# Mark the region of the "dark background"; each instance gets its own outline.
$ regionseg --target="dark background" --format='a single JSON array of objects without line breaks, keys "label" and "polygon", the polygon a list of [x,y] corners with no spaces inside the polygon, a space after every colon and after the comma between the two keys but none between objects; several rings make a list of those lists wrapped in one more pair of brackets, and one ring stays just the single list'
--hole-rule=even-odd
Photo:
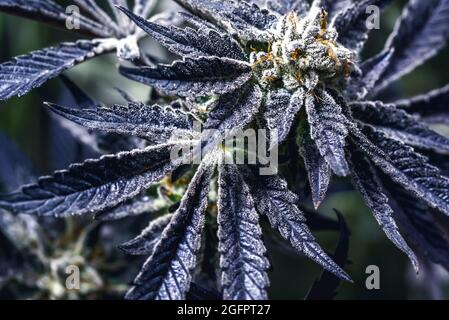
[{"label": "dark background", "polygon": [[[393,299],[449,297],[449,277],[445,270],[433,269],[437,277],[436,281],[424,280],[415,276],[406,257],[388,241],[382,231],[357,194],[351,190],[330,195],[320,210],[323,214],[332,215],[332,208],[338,208],[344,215],[351,231],[349,257],[352,263],[345,268],[354,280],[354,284],[344,283],[337,294],[337,299]],[[12,99],[6,102],[0,102],[0,128],[17,143],[43,173],[49,173],[49,149],[56,141],[47,128],[49,116],[41,102],[46,101],[56,101],[60,98],[61,86],[56,78],[24,97]],[[71,33],[51,28],[43,24],[7,15],[0,13],[0,62],[6,61],[14,56],[55,44],[76,39]],[[117,74],[116,61],[113,56],[97,58],[65,73],[91,95],[106,104],[123,102],[113,88],[119,86],[126,89],[137,99],[142,99],[148,95],[148,88],[122,78]],[[302,299],[320,272],[319,268],[313,263],[301,257],[296,257],[271,249],[270,256],[273,266],[270,294],[274,299]],[[401,80],[397,85],[402,97],[410,97],[449,84],[449,47],[436,57]],[[405,1],[394,1],[381,15],[381,29],[373,31],[369,42],[363,54],[366,59],[381,50]],[[368,265],[378,265],[381,273],[381,290],[368,291],[365,286],[365,270]],[[317,234],[320,244],[332,251],[338,234],[322,232]],[[155,51],[160,52],[160,48],[154,47]],[[444,132],[446,128],[438,128]]]}]

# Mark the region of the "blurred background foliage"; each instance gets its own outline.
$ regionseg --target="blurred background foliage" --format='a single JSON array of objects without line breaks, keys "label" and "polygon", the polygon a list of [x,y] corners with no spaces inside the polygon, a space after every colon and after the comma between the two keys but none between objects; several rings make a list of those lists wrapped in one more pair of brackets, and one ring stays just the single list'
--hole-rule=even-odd
[{"label": "blurred background foliage", "polygon": [[[336,299],[374,299],[449,298],[449,273],[438,267],[421,264],[421,276],[415,276],[406,257],[389,242],[364,204],[357,193],[353,192],[346,184],[336,181],[334,189],[319,211],[334,218],[333,207],[343,213],[351,232],[349,254],[350,264],[345,268],[353,278],[355,284],[343,283],[338,293]],[[33,162],[42,174],[50,173],[51,147],[59,144],[60,152],[64,152],[64,140],[54,136],[48,126],[50,116],[41,102],[46,101],[57,102],[65,94],[60,82],[55,79],[22,98],[14,98],[6,102],[0,102],[0,129],[13,139],[23,151]],[[117,71],[117,61],[113,55],[94,59],[66,73],[73,80],[91,96],[107,105],[124,102],[113,87],[121,87],[137,100],[145,100],[149,93],[149,88],[122,78]],[[69,41],[77,39],[73,34],[52,28],[46,25],[0,13],[0,62],[8,61],[11,57],[56,44],[61,41]],[[269,257],[272,263],[270,297],[274,299],[302,299],[322,270],[308,259],[286,253],[269,245]],[[397,90],[403,98],[423,93],[443,86],[449,82],[449,45],[439,55],[404,78],[397,85]],[[381,50],[406,0],[395,0],[381,15],[381,29],[372,31],[370,40],[363,54],[364,58],[370,57]],[[366,269],[370,265],[377,265],[380,269],[380,290],[367,290],[365,285]],[[320,244],[332,252],[339,236],[331,232],[316,232]],[[164,56],[164,50],[149,39],[146,44],[152,54],[158,56]],[[429,273],[425,270],[431,270],[432,277],[422,278]],[[448,134],[447,128],[437,128]],[[120,259],[129,259],[125,256],[119,255]],[[170,1],[164,0],[163,5]]]}]

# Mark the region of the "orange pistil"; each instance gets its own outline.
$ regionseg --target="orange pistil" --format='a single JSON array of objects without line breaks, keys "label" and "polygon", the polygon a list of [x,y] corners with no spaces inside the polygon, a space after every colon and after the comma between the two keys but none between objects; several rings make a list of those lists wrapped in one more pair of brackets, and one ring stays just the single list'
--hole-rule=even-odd
[{"label": "orange pistil", "polygon": [[264,80],[267,82],[273,82],[277,80],[278,78],[274,76],[268,76],[264,77]]},{"label": "orange pistil", "polygon": [[294,77],[299,83],[303,83],[302,79],[302,75],[300,71],[297,71],[294,76]]},{"label": "orange pistil", "polygon": [[290,57],[292,60],[297,61],[300,57],[302,54],[301,50],[297,49],[295,49],[292,53],[291,51]]},{"label": "orange pistil", "polygon": [[168,197],[172,195],[173,195],[173,190],[174,190],[172,181],[171,177],[167,176],[161,181],[162,186],[163,185],[165,184],[165,188],[161,188],[163,189],[161,190],[164,195]]},{"label": "orange pistil", "polygon": [[348,78],[349,77],[351,72],[351,68],[350,63],[349,63],[345,61],[342,65],[342,67],[343,73],[345,78]]},{"label": "orange pistil", "polygon": [[327,53],[329,57],[329,58],[338,63],[339,63],[339,60],[335,52],[331,46],[329,46],[328,49]]},{"label": "orange pistil", "polygon": [[328,26],[327,20],[328,14],[325,10],[322,10],[320,16],[320,29],[319,38],[322,38],[325,34],[327,30]]}]

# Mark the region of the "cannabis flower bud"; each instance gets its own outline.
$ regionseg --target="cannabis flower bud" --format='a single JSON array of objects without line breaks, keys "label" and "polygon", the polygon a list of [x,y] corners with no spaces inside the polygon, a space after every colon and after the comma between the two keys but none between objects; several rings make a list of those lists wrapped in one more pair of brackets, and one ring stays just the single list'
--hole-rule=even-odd
[{"label": "cannabis flower bud", "polygon": [[320,81],[336,83],[343,78],[347,78],[353,66],[353,62],[357,54],[337,43],[338,32],[332,27],[328,27],[327,20],[327,13],[324,9],[313,8],[306,17],[300,18],[296,12],[290,12],[282,17],[277,23],[273,32],[273,42],[269,43],[266,51],[253,48],[250,58],[250,62],[258,75],[261,86],[280,86],[293,91],[303,86],[309,91],[313,90]]}]

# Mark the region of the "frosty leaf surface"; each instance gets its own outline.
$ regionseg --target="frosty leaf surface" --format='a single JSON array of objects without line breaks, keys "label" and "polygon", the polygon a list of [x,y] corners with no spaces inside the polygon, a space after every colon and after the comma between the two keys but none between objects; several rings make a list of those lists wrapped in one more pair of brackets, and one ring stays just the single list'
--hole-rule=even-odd
[{"label": "frosty leaf surface", "polygon": [[138,236],[131,240],[121,245],[120,244],[120,248],[128,254],[135,255],[151,255],[155,246],[158,242],[161,235],[163,231],[170,222],[172,218],[172,214],[167,214],[152,220],[149,224]]},{"label": "frosty leaf surface", "polygon": [[79,215],[96,212],[113,207],[135,196],[159,180],[176,165],[170,161],[170,154],[173,144],[165,144],[145,148],[145,149],[104,156],[96,160],[88,160],[81,164],[73,164],[66,170],[55,172],[53,176],[40,178],[36,184],[26,186],[16,193],[0,196],[0,207],[14,212],[45,216],[61,217],[72,215]]},{"label": "frosty leaf surface", "polygon": [[182,61],[177,61],[170,65],[160,65],[155,68],[144,67],[140,68],[133,68],[121,67],[120,70],[123,75],[131,79],[156,88],[168,94],[172,94],[183,97],[197,97],[228,93],[240,87],[250,79],[251,75],[251,69],[249,65],[245,63],[226,58],[212,57],[201,57],[197,58],[187,58]]},{"label": "frosty leaf surface", "polygon": [[259,217],[248,187],[242,178],[236,165],[220,165],[220,171],[219,184],[218,215],[217,219],[219,227],[218,232],[221,275],[221,283],[224,300],[255,300],[268,299],[266,290],[269,284],[267,272],[270,264],[265,256],[266,250],[261,238],[262,234],[258,221]]},{"label": "frosty leaf surface", "polygon": [[140,103],[131,103],[126,106],[119,105],[115,105],[111,107],[102,107],[95,109],[81,109],[67,108],[52,104],[48,104],[51,110],[57,114],[80,125],[90,129],[111,133],[115,133],[136,136],[150,140],[150,141],[163,143],[172,137],[179,136],[185,136],[186,139],[192,134],[193,126],[194,116],[177,109],[172,108],[171,106],[147,105]]},{"label": "frosty leaf surface", "polygon": [[40,86],[48,80],[54,78],[64,71],[88,59],[95,57],[98,53],[98,44],[85,40],[74,43],[66,43],[61,45],[32,52],[29,54],[17,57],[10,61],[0,64],[0,100],[5,100],[15,96],[23,96],[33,89]]},{"label": "frosty leaf surface", "polygon": [[267,216],[273,228],[277,229],[284,238],[289,241],[294,248],[340,278],[350,281],[350,277],[321,249],[308,227],[303,213],[298,209],[297,204],[299,200],[297,196],[288,190],[287,183],[277,176],[258,176],[254,170],[247,167],[242,172],[245,179],[249,186],[258,212]]},{"label": "frosty leaf surface", "polygon": [[156,299],[161,300],[172,299],[176,300],[185,299],[192,279],[192,272],[197,263],[196,258],[201,245],[201,234],[204,224],[204,212],[207,207],[210,178],[214,167],[204,163],[198,170],[182,199],[180,206],[171,218],[170,222],[164,229],[158,241],[154,246],[152,254],[145,263],[135,280],[134,286],[127,292],[126,299],[152,300]]}]

